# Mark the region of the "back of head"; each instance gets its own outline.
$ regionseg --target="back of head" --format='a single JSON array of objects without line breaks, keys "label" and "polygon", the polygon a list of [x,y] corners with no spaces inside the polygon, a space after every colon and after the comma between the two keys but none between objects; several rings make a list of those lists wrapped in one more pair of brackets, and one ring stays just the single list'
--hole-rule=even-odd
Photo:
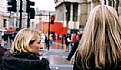
[{"label": "back of head", "polygon": [[31,29],[23,28],[25,29],[21,29],[17,34],[12,44],[12,47],[10,51],[11,53],[24,52],[31,52],[31,50],[29,46],[30,45],[30,41],[35,40],[37,37],[38,35],[39,37],[40,33],[34,30],[29,30]]},{"label": "back of head", "polygon": [[[106,62],[108,63],[110,67],[115,67],[117,64],[119,60],[120,58],[121,60],[121,41],[120,36],[121,26],[119,22],[118,16],[116,10],[112,7],[104,5],[99,5],[97,6],[91,10],[90,14],[87,21],[84,31],[82,36],[81,41],[78,48],[77,52],[76,61],[78,66],[83,65],[81,66],[85,69],[87,69],[91,66],[89,66],[90,64],[90,60],[93,53],[94,56],[95,69],[96,68],[103,69],[107,68],[104,66],[106,66]],[[80,59],[81,56],[81,61]]]}]

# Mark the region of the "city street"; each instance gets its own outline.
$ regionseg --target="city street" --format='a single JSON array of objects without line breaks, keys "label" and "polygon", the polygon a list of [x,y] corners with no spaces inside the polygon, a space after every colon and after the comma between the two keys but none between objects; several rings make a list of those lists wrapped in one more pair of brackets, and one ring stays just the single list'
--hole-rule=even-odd
[{"label": "city street", "polygon": [[[43,49],[44,53],[43,53],[43,57],[44,57],[50,60],[49,61],[50,61],[50,66],[52,70],[72,70],[72,68],[73,66],[66,60],[66,58],[69,52],[66,52],[63,49],[50,49],[48,52],[46,49],[45,51]],[[46,52],[45,52],[46,51]]]},{"label": "city street", "polygon": [[[92,55],[94,55],[94,59],[99,58],[99,60],[97,59],[95,63],[95,69],[100,68],[101,69],[107,68],[111,69],[110,68],[105,66],[111,66],[115,65],[111,63],[114,63],[118,65],[119,58],[121,58],[121,57],[116,57],[120,55],[120,51],[117,47],[120,48],[120,37],[120,33],[121,15],[121,0],[0,0],[0,37],[2,40],[0,45],[8,50],[10,50],[10,49],[12,45],[12,41],[16,42],[13,47],[14,50],[13,53],[28,52],[33,52],[39,55],[40,52],[40,58],[47,58],[49,61],[51,70],[73,70],[73,65],[67,60],[65,59],[67,58],[71,48],[71,50],[72,56],[76,51],[76,56],[77,60],[82,60],[81,62],[82,66],[88,65],[88,67],[91,63],[87,63],[87,61],[90,62]],[[34,65],[30,66],[29,67],[30,62],[27,66],[27,68],[34,67]],[[114,52],[115,58],[111,58]],[[110,46],[108,51],[105,47]],[[100,53],[93,54],[93,52],[98,52]],[[104,62],[100,62],[102,61],[102,59],[106,59],[105,60]],[[21,29],[26,31],[22,33]],[[103,57],[99,57],[97,56],[100,55],[101,54]],[[35,68],[37,67],[41,67],[39,63],[39,66],[35,66]],[[88,47],[86,48],[81,48],[84,46]],[[1,63],[1,68],[4,67]],[[108,40],[109,41],[109,45],[107,45]],[[93,46],[95,48],[89,48]],[[100,46],[104,47],[100,49]],[[107,54],[111,54],[108,57]],[[19,66],[18,64],[14,66]],[[15,67],[15,68],[20,69],[20,68]],[[39,32],[40,38],[38,35]],[[95,51],[90,51],[90,50],[94,50]],[[26,65],[21,65],[25,66],[26,69]],[[30,32],[26,32],[27,31],[31,31]],[[114,46],[113,48],[112,50],[112,46]],[[117,45],[116,50],[115,47]],[[14,67],[11,65],[10,63],[11,67]],[[45,70],[45,68],[43,65],[44,69]],[[27,48],[29,47],[30,49]],[[100,51],[105,51],[103,52]],[[85,62],[86,59],[86,64]],[[111,60],[116,60],[114,61]],[[16,63],[11,63],[14,64]],[[105,64],[110,64],[108,65]],[[10,67],[5,67],[8,68]],[[20,67],[23,68],[25,67]]]},{"label": "city street", "polygon": [[[72,70],[73,68],[73,67],[66,59],[69,53],[70,52],[65,52],[64,48],[62,50],[62,44],[60,43],[54,42],[53,42],[51,47],[50,45],[50,50],[49,51],[46,49],[42,50],[43,57],[47,58],[50,62],[50,66],[52,70]],[[65,48],[65,45],[63,45],[64,46]]]}]

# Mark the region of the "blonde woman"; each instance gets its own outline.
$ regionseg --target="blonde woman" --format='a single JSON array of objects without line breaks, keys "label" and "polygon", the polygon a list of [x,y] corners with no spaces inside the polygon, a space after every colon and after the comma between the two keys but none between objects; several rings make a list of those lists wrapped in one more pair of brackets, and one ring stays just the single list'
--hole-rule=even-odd
[{"label": "blonde woman", "polygon": [[119,19],[116,10],[112,7],[104,5],[99,5],[92,9],[91,11],[86,24],[82,37],[77,50],[76,52],[74,66],[74,70],[121,70],[121,40],[120,36],[121,26],[119,22]]},{"label": "blonde woman", "polygon": [[39,57],[40,57],[39,55],[41,46],[40,43],[40,33],[36,31],[28,29],[24,28],[26,29],[21,29],[17,34],[13,42],[12,46],[10,50],[10,52],[8,52],[3,56],[1,65],[0,69],[1,68],[0,70],[50,70],[49,63],[49,61],[45,58],[40,59]]}]

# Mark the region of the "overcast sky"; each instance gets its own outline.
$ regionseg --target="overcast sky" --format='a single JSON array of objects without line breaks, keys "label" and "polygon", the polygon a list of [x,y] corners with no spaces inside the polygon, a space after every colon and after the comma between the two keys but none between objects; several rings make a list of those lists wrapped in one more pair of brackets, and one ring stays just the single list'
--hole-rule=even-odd
[{"label": "overcast sky", "polygon": [[55,11],[55,5],[54,0],[30,0],[35,2],[35,6],[39,8],[39,10],[46,10]]}]

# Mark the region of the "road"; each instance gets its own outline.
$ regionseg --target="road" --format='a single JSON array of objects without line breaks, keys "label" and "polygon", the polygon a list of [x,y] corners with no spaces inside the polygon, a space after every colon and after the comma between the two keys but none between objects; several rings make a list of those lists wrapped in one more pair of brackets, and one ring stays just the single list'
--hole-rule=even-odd
[{"label": "road", "polygon": [[54,70],[73,70],[73,65],[72,65],[66,60],[66,56],[67,57],[69,52],[66,52],[62,49],[50,49],[49,51],[45,50],[48,51],[43,53],[43,57],[47,58],[49,60],[51,69]]}]

